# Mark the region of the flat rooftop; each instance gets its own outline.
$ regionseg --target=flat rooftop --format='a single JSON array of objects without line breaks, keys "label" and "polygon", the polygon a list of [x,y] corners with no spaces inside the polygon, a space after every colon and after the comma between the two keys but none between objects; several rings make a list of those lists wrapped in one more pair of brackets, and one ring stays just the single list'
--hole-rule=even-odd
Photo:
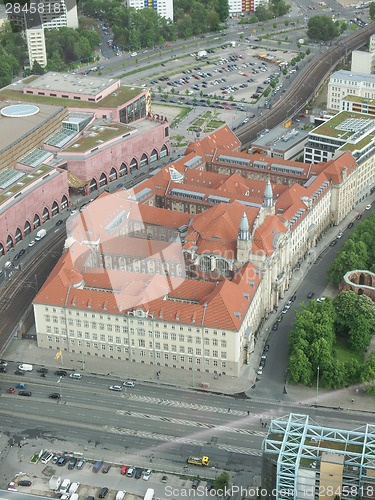
[{"label": "flat rooftop", "polygon": [[351,95],[347,95],[341,100],[348,101],[362,103],[362,104],[375,105],[375,99],[371,99],[363,97]]},{"label": "flat rooftop", "polygon": [[83,75],[71,73],[60,73],[48,72],[40,76],[25,86],[36,90],[54,91],[65,92],[71,92],[77,94],[96,95],[120,80],[112,78],[108,78],[99,76]]},{"label": "flat rooftop", "polygon": [[66,152],[84,152],[102,144],[115,138],[122,138],[124,134],[130,133],[129,132],[134,129],[121,123],[105,123],[94,123],[85,131],[85,135],[81,136],[64,150]]},{"label": "flat rooftop", "polygon": [[265,135],[254,140],[251,147],[257,146],[266,147],[272,147],[278,150],[285,151],[291,148],[296,144],[303,140],[308,138],[308,132],[301,130],[293,128],[286,128],[282,126],[278,126]]},{"label": "flat rooftop", "polygon": [[371,127],[371,122],[375,127],[375,116],[370,115],[363,113],[359,113],[351,111],[342,111],[324,123],[320,125],[311,131],[311,134],[324,136],[339,139],[342,141],[347,141],[356,133],[365,132],[367,126]]},{"label": "flat rooftop", "polygon": [[25,94],[21,91],[13,89],[8,87],[0,91],[0,100],[10,99],[20,101],[25,101],[31,103],[41,103],[78,108],[116,108],[122,104],[132,99],[146,90],[148,88],[138,87],[129,87],[121,86],[111,94],[97,102],[80,101],[72,99],[50,97],[44,96]]},{"label": "flat rooftop", "polygon": [[[8,148],[25,137],[40,126],[49,120],[52,116],[61,111],[64,108],[56,102],[55,105],[38,103],[37,108],[38,108],[37,113],[26,116],[18,115],[20,116],[4,116],[1,112],[6,107],[19,104],[18,101],[4,100],[4,96],[1,92],[0,95],[0,154]],[[28,105],[35,104],[26,99],[23,104]]]},{"label": "flat rooftop", "polygon": [[0,172],[0,205],[26,187],[26,186],[45,175],[54,171],[54,169],[46,165],[42,165],[33,171],[29,172],[12,169],[6,169]]}]

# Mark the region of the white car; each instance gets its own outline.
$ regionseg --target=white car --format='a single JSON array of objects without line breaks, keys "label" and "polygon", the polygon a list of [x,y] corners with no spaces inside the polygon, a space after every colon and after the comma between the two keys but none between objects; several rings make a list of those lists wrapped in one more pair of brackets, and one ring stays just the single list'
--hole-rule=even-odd
[{"label": "white car", "polygon": [[262,375],[263,371],[263,367],[261,365],[258,369],[257,373],[258,375]]},{"label": "white car", "polygon": [[122,389],[122,386],[114,385],[110,386],[109,387],[110,390],[119,392],[122,391],[123,387]]},{"label": "white car", "polygon": [[28,245],[30,247],[34,246],[35,244],[35,240],[31,240]]},{"label": "white car", "polygon": [[326,298],[324,297],[320,297],[322,298],[318,298],[317,301],[319,303],[323,302]]},{"label": "white car", "polygon": [[135,383],[132,381],[128,381],[130,380],[126,381],[123,384],[123,386],[128,387],[135,387]]},{"label": "white car", "polygon": [[341,239],[343,235],[343,232],[341,232],[337,235],[337,239]]},{"label": "white car", "polygon": [[371,208],[371,204],[370,204],[366,206],[366,210],[370,210]]},{"label": "white car", "polygon": [[143,475],[142,479],[148,481],[152,473],[152,471],[153,470],[150,469],[146,470],[143,474]]},{"label": "white car", "polygon": [[77,212],[77,210],[73,210],[69,213],[71,213],[71,215],[75,215]]},{"label": "white car", "polygon": [[133,57],[137,56],[137,52],[133,52],[129,55],[132,57]]},{"label": "white car", "polygon": [[71,378],[76,379],[80,379],[82,378],[82,374],[78,373],[72,373],[68,376]]}]

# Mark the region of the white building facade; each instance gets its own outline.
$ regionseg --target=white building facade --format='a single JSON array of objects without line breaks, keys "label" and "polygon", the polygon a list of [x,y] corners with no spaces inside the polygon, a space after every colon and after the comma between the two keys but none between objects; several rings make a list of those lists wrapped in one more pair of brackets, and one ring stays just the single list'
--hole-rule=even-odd
[{"label": "white building facade", "polygon": [[327,105],[328,110],[332,110],[339,111],[341,108],[341,100],[345,97],[349,95],[367,98],[368,99],[375,99],[375,79],[373,75],[362,73],[355,73],[344,70],[339,70],[331,75],[328,86]]}]

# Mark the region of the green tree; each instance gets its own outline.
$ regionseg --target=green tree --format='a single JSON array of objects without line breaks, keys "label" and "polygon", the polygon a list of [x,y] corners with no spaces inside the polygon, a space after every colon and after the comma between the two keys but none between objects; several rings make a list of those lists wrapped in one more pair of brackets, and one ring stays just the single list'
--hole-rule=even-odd
[{"label": "green tree", "polygon": [[288,40],[288,36],[286,35],[284,39],[287,43]]},{"label": "green tree", "polygon": [[337,295],[333,302],[335,308],[336,314],[336,328],[337,334],[343,337],[347,337],[349,328],[348,320],[355,316],[357,311],[357,295],[352,291],[344,291]]},{"label": "green tree", "polygon": [[364,382],[371,382],[371,387],[374,388],[375,384],[375,354],[371,353],[362,370],[360,376],[361,381]]},{"label": "green tree", "polygon": [[273,28],[276,29],[277,28],[277,24],[275,21],[273,24]]},{"label": "green tree", "polygon": [[369,321],[363,316],[355,316],[351,320],[349,328],[349,344],[353,350],[358,351],[365,351],[368,347],[370,343],[371,339],[371,335]]},{"label": "green tree", "polygon": [[216,0],[213,4],[214,9],[217,13],[221,22],[225,22],[229,14],[229,7],[228,0]]},{"label": "green tree", "polygon": [[375,2],[371,2],[370,5],[369,14],[370,18],[374,20],[375,18]]},{"label": "green tree", "polygon": [[284,23],[286,27],[287,26],[289,25],[289,21],[287,20],[286,19]]},{"label": "green tree", "polygon": [[223,490],[228,486],[229,482],[229,475],[227,472],[223,472],[214,480],[213,485],[213,490]]},{"label": "green tree", "polygon": [[308,47],[306,50],[306,55],[310,55],[311,51]]},{"label": "green tree", "polygon": [[288,366],[289,379],[293,382],[300,382],[306,385],[309,384],[312,379],[313,373],[312,369],[311,364],[306,355],[302,350],[296,350],[290,357],[289,361]]},{"label": "green tree", "polygon": [[6,56],[0,57],[0,87],[4,87],[8,85],[12,82],[12,77],[13,75],[11,65],[6,61],[6,57],[4,57]]},{"label": "green tree", "polygon": [[326,41],[330,40],[339,35],[339,29],[335,22],[329,17],[324,15],[320,15],[311,17],[308,21],[308,29],[307,34],[309,38],[317,40],[321,40]]},{"label": "green tree", "polygon": [[33,66],[32,64],[32,69],[33,73],[38,74],[40,75],[44,73],[44,69],[42,67],[39,63],[38,61],[34,61]]}]

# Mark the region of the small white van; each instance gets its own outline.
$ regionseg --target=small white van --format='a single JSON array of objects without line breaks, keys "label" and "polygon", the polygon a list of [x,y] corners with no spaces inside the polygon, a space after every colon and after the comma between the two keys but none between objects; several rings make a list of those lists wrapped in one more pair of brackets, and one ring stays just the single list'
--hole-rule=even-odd
[{"label": "small white van", "polygon": [[18,366],[18,369],[24,371],[32,371],[33,369],[33,365],[29,364],[22,364]]},{"label": "small white van", "polygon": [[53,458],[53,454],[49,452],[47,452],[42,456],[41,461],[42,464],[46,464]]},{"label": "small white van", "polygon": [[125,496],[126,492],[126,491],[125,491],[122,490],[118,491],[116,495],[115,500],[123,500]]},{"label": "small white van", "polygon": [[64,479],[60,487],[60,492],[63,493],[67,493],[71,483],[70,479]]}]

